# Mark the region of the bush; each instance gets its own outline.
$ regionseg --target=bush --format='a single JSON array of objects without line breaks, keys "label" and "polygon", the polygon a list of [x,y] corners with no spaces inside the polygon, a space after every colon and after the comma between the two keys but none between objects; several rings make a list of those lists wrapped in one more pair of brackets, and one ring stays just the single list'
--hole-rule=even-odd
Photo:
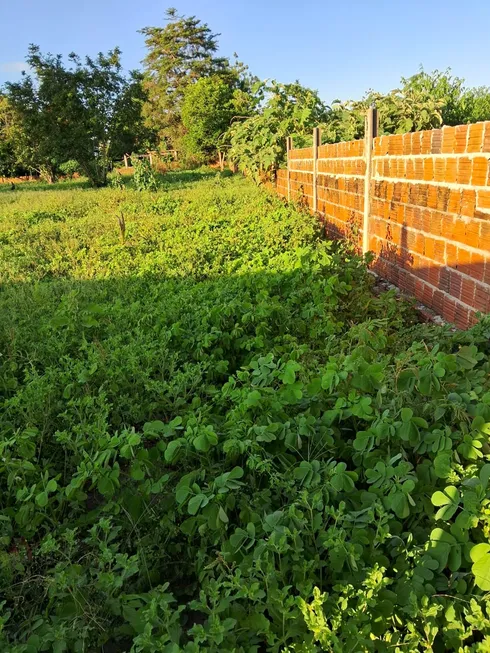
[{"label": "bush", "polygon": [[137,159],[135,155],[134,157],[132,157],[134,173],[133,180],[136,191],[153,191],[157,189],[157,181],[153,170],[148,159]]},{"label": "bush", "polygon": [[80,171],[79,163],[74,160],[68,160],[60,165],[59,167],[62,174],[72,179],[74,175]]}]

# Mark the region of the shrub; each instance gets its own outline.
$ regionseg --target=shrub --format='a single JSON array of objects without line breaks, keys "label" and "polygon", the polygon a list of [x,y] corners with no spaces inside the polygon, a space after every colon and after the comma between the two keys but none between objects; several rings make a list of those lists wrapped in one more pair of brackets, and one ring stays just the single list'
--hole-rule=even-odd
[{"label": "shrub", "polygon": [[147,159],[137,159],[136,157],[132,157],[134,173],[133,180],[136,191],[146,191],[148,190],[153,191],[157,189],[157,181],[151,165]]},{"label": "shrub", "polygon": [[79,172],[80,168],[78,162],[74,160],[68,160],[60,165],[59,167],[62,174],[72,179],[75,174]]}]

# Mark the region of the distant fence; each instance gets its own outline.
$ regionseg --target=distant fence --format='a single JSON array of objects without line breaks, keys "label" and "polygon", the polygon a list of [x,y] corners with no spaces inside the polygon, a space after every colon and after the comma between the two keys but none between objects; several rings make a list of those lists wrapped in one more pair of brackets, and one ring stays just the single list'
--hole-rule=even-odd
[{"label": "distant fence", "polygon": [[160,163],[163,161],[178,161],[178,154],[177,150],[166,150],[164,151],[151,151],[145,154],[131,154],[125,153],[123,159],[125,168],[132,166],[132,159],[140,160],[147,159],[153,168],[154,163]]},{"label": "distant fence", "polygon": [[323,217],[328,236],[347,238],[363,251],[373,251],[376,257],[373,267],[381,276],[417,298],[449,321],[464,329],[476,322],[476,312],[490,313],[490,122],[398,135],[375,137],[375,113],[370,109],[366,139],[320,146],[318,130],[314,130],[312,147],[295,150],[288,140],[288,168],[277,172],[277,192],[284,197],[301,202]]}]

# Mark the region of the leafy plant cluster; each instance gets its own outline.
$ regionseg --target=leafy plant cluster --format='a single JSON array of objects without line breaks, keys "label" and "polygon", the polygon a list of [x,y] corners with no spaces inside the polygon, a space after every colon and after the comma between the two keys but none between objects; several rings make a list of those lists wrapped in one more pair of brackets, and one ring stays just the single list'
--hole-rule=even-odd
[{"label": "leafy plant cluster", "polygon": [[269,83],[257,83],[253,89],[259,99],[259,110],[252,116],[244,120],[236,120],[229,129],[228,139],[230,143],[229,158],[236,163],[239,169],[251,175],[254,180],[258,182],[267,178],[269,173],[286,159],[286,137],[292,137],[296,148],[311,143],[312,128],[327,120],[329,109],[320,99],[317,93],[296,83],[292,84],[280,84],[274,81]]},{"label": "leafy plant cluster", "polygon": [[[376,297],[363,259],[323,239],[315,219],[286,205],[244,179],[194,171],[165,175],[160,192],[69,189],[1,194],[0,394],[0,646],[7,653],[117,650],[138,653],[374,651],[487,651],[490,641],[490,486],[490,379],[488,319],[464,334],[417,323],[412,309],[389,292]],[[124,212],[126,239],[120,242],[116,217]]]},{"label": "leafy plant cluster", "polygon": [[7,83],[0,104],[0,138],[7,145],[15,163],[37,173],[52,184],[60,173],[71,174],[77,168],[97,187],[107,183],[107,173],[114,158],[121,157],[126,147],[141,146],[149,136],[141,121],[141,105],[144,97],[139,73],[123,74],[120,61],[121,51],[117,48],[105,54],[100,53],[96,58],[87,57],[83,60],[73,53],[68,57],[69,63],[65,64],[62,57],[42,53],[38,46],[31,45],[26,60],[33,74],[24,75],[20,82]]},{"label": "leafy plant cluster", "polygon": [[364,122],[367,109],[374,104],[378,110],[380,134],[391,134],[433,129],[446,125],[455,125],[490,120],[490,89],[485,87],[469,88],[464,86],[464,80],[453,76],[450,70],[427,72],[422,69],[408,78],[401,78],[399,87],[385,94],[370,89],[361,100],[354,100],[343,103],[337,101],[332,104],[332,110],[328,120],[323,129],[323,137],[327,143],[363,138],[364,134]]},{"label": "leafy plant cluster", "polygon": [[157,188],[157,179],[155,174],[148,159],[137,159],[134,157],[133,166],[133,182],[137,191],[155,191]]}]

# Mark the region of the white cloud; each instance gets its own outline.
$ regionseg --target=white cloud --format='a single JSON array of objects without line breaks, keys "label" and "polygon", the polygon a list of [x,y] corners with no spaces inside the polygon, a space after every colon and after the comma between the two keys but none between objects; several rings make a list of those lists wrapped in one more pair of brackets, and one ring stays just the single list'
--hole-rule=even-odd
[{"label": "white cloud", "polygon": [[19,73],[28,68],[27,64],[23,62],[8,62],[6,63],[0,63],[0,72],[8,74],[13,73]]}]

